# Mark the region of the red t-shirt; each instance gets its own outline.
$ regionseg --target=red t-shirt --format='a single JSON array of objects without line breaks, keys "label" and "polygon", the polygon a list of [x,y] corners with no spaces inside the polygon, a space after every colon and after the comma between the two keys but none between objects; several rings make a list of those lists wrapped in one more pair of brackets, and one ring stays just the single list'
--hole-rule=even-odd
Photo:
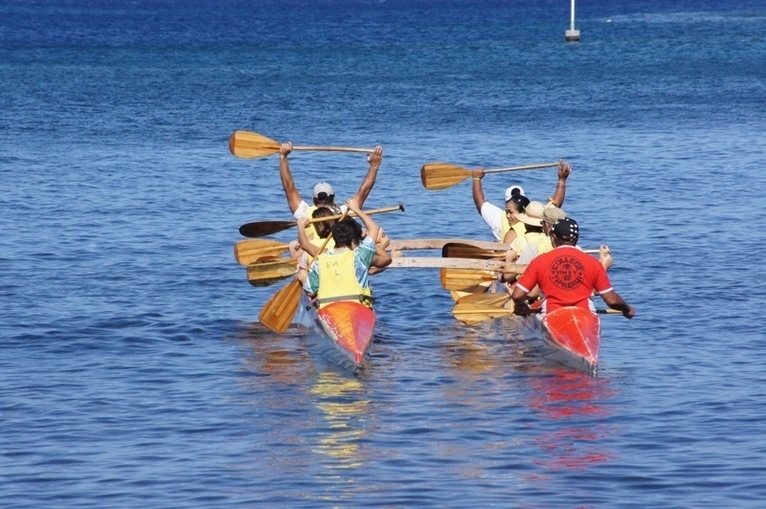
[{"label": "red t-shirt", "polygon": [[594,290],[599,294],[603,294],[612,290],[612,286],[604,268],[598,260],[573,246],[560,246],[549,252],[535,257],[529,265],[517,283],[518,287],[528,292],[538,284],[546,300],[546,311],[549,312],[557,308],[565,306],[577,306],[589,309],[588,301]]}]

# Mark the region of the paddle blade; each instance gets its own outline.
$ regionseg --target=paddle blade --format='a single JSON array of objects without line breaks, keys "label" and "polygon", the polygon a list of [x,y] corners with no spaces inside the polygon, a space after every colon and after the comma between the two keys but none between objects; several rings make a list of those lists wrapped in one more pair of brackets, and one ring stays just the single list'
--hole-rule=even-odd
[{"label": "paddle blade", "polygon": [[464,290],[487,281],[497,280],[497,276],[493,272],[489,271],[470,269],[453,269],[443,268],[440,273],[440,280],[443,287],[448,290]]},{"label": "paddle blade", "polygon": [[241,158],[256,158],[268,156],[279,152],[281,143],[254,132],[238,130],[230,136],[229,147],[232,154]]},{"label": "paddle blade", "polygon": [[504,307],[511,299],[510,295],[506,292],[501,293],[480,293],[467,295],[460,298],[457,302],[457,304],[465,304],[467,303],[491,307]]},{"label": "paddle blade", "polygon": [[292,321],[298,308],[302,292],[302,286],[299,280],[293,280],[273,296],[263,307],[259,315],[259,320],[265,327],[274,332],[280,334],[284,332]]},{"label": "paddle blade", "polygon": [[513,309],[509,309],[501,307],[483,305],[484,304],[466,303],[458,303],[453,308],[452,313],[455,318],[467,324],[474,324],[483,321],[509,315],[513,313]]},{"label": "paddle blade", "polygon": [[239,229],[239,232],[242,236],[254,238],[273,234],[288,229],[297,225],[297,222],[293,221],[260,221],[243,224]]},{"label": "paddle blade", "polygon": [[458,243],[446,243],[442,249],[442,257],[449,258],[461,258],[484,259],[498,259],[505,256],[505,251],[498,243],[498,251],[493,251],[476,247],[468,244]]},{"label": "paddle blade", "polygon": [[488,281],[481,284],[459,290],[451,290],[450,293],[451,296],[456,303],[458,301],[462,298],[470,295],[487,293],[493,281]]},{"label": "paddle blade", "polygon": [[241,240],[235,243],[234,250],[234,256],[236,261],[241,265],[246,266],[264,257],[271,256],[278,256],[286,252],[289,248],[288,244],[270,239],[258,239],[254,238]]},{"label": "paddle blade", "polygon": [[427,163],[421,169],[421,180],[424,187],[429,190],[437,190],[451,187],[470,177],[472,173],[468,170],[449,163],[435,162],[437,163]]},{"label": "paddle blade", "polygon": [[254,286],[267,286],[295,274],[297,263],[297,259],[276,257],[271,259],[261,260],[252,263],[247,266],[247,274],[248,282]]}]

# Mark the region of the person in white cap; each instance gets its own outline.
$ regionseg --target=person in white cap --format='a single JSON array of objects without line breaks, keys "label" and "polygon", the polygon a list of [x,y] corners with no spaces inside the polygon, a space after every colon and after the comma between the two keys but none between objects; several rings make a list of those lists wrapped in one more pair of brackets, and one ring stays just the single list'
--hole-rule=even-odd
[{"label": "person in white cap", "polygon": [[[503,241],[507,233],[512,227],[506,215],[506,211],[494,205],[486,200],[480,180],[484,177],[484,168],[474,169],[472,176],[472,195],[477,210],[491,230],[496,241]],[[550,204],[561,207],[565,198],[566,188],[566,181],[572,170],[570,164],[560,160],[558,168],[558,180],[554,196],[548,199]],[[520,186],[511,186],[505,191],[506,210],[512,206],[508,203],[517,195],[525,196],[524,191]],[[512,213],[518,212],[512,209]]]},{"label": "person in white cap", "polygon": [[[340,207],[335,204],[335,192],[332,186],[326,182],[317,183],[313,190],[313,206],[308,204],[301,196],[296,187],[289,167],[288,158],[293,146],[292,141],[281,144],[280,151],[280,177],[287,200],[291,211],[296,220],[304,216],[310,218],[313,211],[316,207],[324,206],[333,209],[336,213],[341,213],[345,205]],[[370,165],[369,169],[356,194],[353,196],[362,208],[366,199],[374,186],[382,159],[382,146],[376,146],[372,153],[367,155],[367,160]]]},{"label": "person in white cap", "polygon": [[[342,213],[347,205],[338,206],[335,202],[335,192],[332,186],[326,182],[318,182],[313,189],[313,204],[309,205],[301,196],[296,187],[289,168],[288,157],[292,150],[292,142],[281,143],[280,152],[280,177],[290,209],[296,219],[306,218],[310,219],[319,215],[326,215],[321,212],[315,213],[320,208],[326,208],[337,214]],[[382,159],[382,146],[376,146],[372,153],[367,155],[367,160],[370,165],[368,171],[357,192],[352,198],[361,207],[374,186]],[[297,278],[303,281],[309,264],[311,260],[301,248],[298,241],[291,241],[290,246],[290,255],[299,260]],[[326,234],[320,236],[313,225],[307,225],[305,232],[308,240],[318,246],[322,244]],[[378,240],[384,248],[387,247],[387,238],[381,228]],[[327,233],[332,226],[333,222],[327,221],[326,226]],[[373,272],[381,268],[375,267]]]}]

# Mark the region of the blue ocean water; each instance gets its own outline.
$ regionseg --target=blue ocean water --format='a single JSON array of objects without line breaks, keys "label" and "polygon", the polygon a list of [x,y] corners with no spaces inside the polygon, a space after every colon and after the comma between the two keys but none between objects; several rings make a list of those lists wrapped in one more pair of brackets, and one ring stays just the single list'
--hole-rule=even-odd
[{"label": "blue ocean water", "polygon": [[[149,1],[0,1],[0,507],[477,507],[761,507],[766,496],[766,439],[760,431],[766,411],[766,375],[758,355],[766,346],[761,328],[766,286],[757,253],[766,239],[762,161],[766,148],[766,4],[762,1],[592,1],[578,3],[579,43],[564,44],[570,2],[472,1]],[[489,168],[565,159],[574,167],[564,208],[581,223],[583,247],[609,243],[617,262],[609,273],[617,290],[638,309],[635,320],[604,317],[600,376],[591,378],[543,360],[537,343],[513,317],[467,327],[451,318],[452,300],[431,270],[389,270],[375,278],[378,318],[375,350],[365,370],[353,376],[319,357],[295,328],[277,337],[257,323],[259,309],[281,286],[252,288],[231,254],[239,225],[253,220],[290,219],[274,159],[241,160],[228,152],[228,136],[239,128],[300,145],[384,146],[384,161],[368,207],[406,203],[406,213],[378,216],[391,237],[490,238],[474,209],[468,182],[443,191],[425,191],[418,170],[429,160]],[[354,193],[368,166],[361,154],[293,153],[291,164],[298,188],[306,197],[317,180],[330,180],[341,197]],[[485,177],[486,196],[497,204],[511,182],[544,199],[555,187],[554,169]]]}]

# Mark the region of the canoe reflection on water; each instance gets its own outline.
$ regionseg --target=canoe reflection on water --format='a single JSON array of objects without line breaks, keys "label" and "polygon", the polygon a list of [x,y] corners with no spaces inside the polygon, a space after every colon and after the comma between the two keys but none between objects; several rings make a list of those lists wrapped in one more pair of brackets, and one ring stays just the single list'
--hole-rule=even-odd
[{"label": "canoe reflection on water", "polygon": [[530,409],[543,418],[552,421],[550,426],[544,425],[545,431],[535,439],[544,453],[537,462],[550,470],[571,469],[575,470],[584,469],[603,462],[617,458],[617,454],[605,448],[603,444],[607,442],[613,443],[614,437],[619,434],[619,427],[602,424],[610,415],[610,406],[608,402],[617,396],[618,392],[606,377],[594,378],[585,373],[566,368],[561,367],[552,369],[548,374],[539,373],[529,378],[528,382],[531,389],[528,402]]},{"label": "canoe reflection on water", "polygon": [[370,400],[363,397],[362,383],[359,379],[333,371],[320,372],[318,378],[309,390],[314,397],[313,405],[321,411],[326,421],[326,427],[322,427],[316,443],[311,450],[334,459],[325,463],[325,467],[331,469],[354,469],[363,466],[363,459],[359,454],[358,448],[367,431],[364,423]]}]

